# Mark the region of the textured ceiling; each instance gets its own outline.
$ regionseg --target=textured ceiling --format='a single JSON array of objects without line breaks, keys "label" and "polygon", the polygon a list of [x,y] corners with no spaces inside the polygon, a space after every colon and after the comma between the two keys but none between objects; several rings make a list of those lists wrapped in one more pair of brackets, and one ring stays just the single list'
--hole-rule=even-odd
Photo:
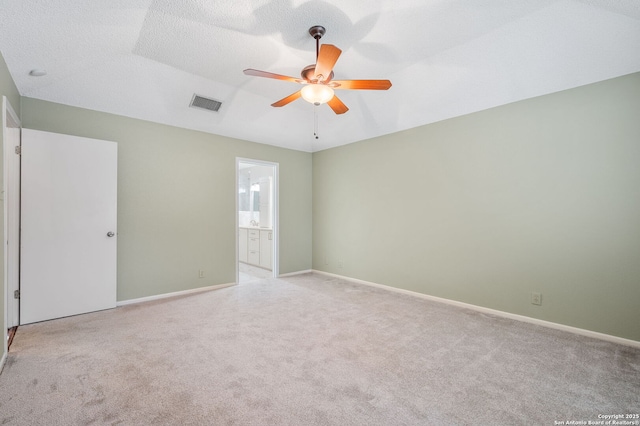
[{"label": "textured ceiling", "polygon": [[[358,0],[221,0],[121,0],[99,1],[75,0],[0,0],[0,49],[21,95],[30,97],[304,151],[316,151],[390,133],[524,99],[640,71],[640,0],[389,0],[366,1]],[[387,91],[339,91],[339,96],[351,110],[336,116],[326,104],[316,107],[300,99],[280,109],[269,105],[301,88],[297,83],[246,76],[242,71],[251,68],[298,77],[302,68],[315,62],[315,42],[307,32],[312,25],[325,25],[327,32],[320,42],[337,45],[343,52],[334,69],[336,79],[390,79],[394,85]],[[217,114],[188,107],[194,93],[223,102]],[[46,69],[47,76],[29,76],[30,69]],[[319,139],[312,137],[317,119]]]}]

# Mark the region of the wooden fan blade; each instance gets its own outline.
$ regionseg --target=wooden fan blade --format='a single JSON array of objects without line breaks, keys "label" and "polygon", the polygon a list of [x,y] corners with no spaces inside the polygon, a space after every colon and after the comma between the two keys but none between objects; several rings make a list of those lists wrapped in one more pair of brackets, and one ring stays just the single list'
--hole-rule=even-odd
[{"label": "wooden fan blade", "polygon": [[354,90],[385,90],[389,89],[392,85],[389,80],[333,80],[329,85],[333,88],[339,90],[339,89]]},{"label": "wooden fan blade", "polygon": [[305,81],[298,78],[291,77],[273,73],[252,69],[246,69],[242,72],[247,75],[261,77],[269,78],[287,81],[295,82],[299,83],[303,83]]},{"label": "wooden fan blade", "polygon": [[301,91],[298,91],[294,93],[272,104],[271,105],[271,106],[276,107],[281,107],[286,105],[296,100],[301,97]]},{"label": "wooden fan blade", "polygon": [[336,96],[334,94],[334,97],[329,101],[327,103],[336,114],[341,114],[345,113],[349,110],[347,106]]},{"label": "wooden fan blade", "polygon": [[328,44],[324,44],[320,47],[313,78],[322,81],[327,80],[331,74],[333,68],[342,52],[340,49],[333,45]]}]

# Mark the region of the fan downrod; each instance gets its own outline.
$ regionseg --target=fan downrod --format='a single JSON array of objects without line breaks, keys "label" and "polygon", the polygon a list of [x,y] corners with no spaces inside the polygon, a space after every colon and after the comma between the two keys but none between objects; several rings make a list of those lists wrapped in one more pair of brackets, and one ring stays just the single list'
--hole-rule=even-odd
[{"label": "fan downrod", "polygon": [[[319,41],[322,36],[326,33],[325,27],[318,25],[311,27],[308,32],[316,41],[316,61],[319,54]],[[316,65],[312,64],[307,66],[302,70],[301,75],[303,79],[309,82],[315,82],[315,77],[314,73]],[[325,82],[329,82],[334,76],[333,70],[327,79],[325,79]]]}]

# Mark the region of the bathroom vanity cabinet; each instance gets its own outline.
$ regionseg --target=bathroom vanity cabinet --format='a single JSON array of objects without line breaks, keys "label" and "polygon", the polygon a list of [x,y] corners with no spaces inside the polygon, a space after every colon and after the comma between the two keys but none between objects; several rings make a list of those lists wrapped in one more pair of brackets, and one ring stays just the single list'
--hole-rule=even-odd
[{"label": "bathroom vanity cabinet", "polygon": [[239,261],[267,269],[272,271],[273,230],[270,228],[249,228],[241,227],[239,230]]}]

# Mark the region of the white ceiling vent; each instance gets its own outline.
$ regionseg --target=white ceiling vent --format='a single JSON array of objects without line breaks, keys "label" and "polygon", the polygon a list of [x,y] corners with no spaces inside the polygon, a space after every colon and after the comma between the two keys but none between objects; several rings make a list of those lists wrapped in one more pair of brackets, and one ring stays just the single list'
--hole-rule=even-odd
[{"label": "white ceiling vent", "polygon": [[204,109],[209,111],[218,112],[222,104],[220,101],[219,101],[194,94],[189,107]]}]

